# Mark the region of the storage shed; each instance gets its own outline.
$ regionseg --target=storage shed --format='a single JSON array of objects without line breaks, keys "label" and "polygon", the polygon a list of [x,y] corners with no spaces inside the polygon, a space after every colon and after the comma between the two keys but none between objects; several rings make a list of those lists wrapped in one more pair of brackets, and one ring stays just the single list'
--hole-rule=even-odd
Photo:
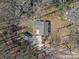
[{"label": "storage shed", "polygon": [[33,20],[33,30],[35,33],[34,32],[35,35],[48,36],[49,32],[49,28],[50,30],[49,26],[50,28],[49,22],[40,20]]}]

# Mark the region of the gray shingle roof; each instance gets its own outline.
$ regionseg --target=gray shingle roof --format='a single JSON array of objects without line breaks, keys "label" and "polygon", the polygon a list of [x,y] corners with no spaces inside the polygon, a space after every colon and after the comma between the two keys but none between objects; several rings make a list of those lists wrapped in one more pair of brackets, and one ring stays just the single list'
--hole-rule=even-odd
[{"label": "gray shingle roof", "polygon": [[40,31],[39,35],[47,36],[48,34],[48,22],[36,20],[34,20],[33,23],[33,28],[35,29],[39,29],[39,33]]}]

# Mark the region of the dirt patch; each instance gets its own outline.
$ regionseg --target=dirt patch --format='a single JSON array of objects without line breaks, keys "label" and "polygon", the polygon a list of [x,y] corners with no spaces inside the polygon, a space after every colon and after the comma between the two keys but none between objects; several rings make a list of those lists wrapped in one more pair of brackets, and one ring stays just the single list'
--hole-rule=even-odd
[{"label": "dirt patch", "polygon": [[[68,35],[70,32],[69,33],[69,28],[64,27],[66,28],[61,28],[68,25],[69,24],[71,24],[67,21],[65,21],[61,20],[60,14],[56,13],[57,14],[53,14],[43,17],[42,19],[46,20],[50,20],[51,22],[51,31],[53,35],[53,37],[56,37],[56,34],[60,39],[64,39],[64,37]],[[68,38],[67,36],[66,40]]]}]

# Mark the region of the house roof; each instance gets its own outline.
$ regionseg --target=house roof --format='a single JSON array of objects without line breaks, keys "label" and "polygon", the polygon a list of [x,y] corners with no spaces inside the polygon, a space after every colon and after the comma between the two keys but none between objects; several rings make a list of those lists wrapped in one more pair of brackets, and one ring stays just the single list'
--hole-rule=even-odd
[{"label": "house roof", "polygon": [[39,30],[40,34],[39,35],[47,36],[48,34],[48,22],[38,20],[34,20],[33,23],[33,28]]}]

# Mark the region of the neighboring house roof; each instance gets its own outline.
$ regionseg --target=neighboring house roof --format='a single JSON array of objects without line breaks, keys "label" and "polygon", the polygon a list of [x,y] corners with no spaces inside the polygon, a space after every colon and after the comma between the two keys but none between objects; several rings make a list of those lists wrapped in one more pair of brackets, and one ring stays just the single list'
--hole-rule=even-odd
[{"label": "neighboring house roof", "polygon": [[33,23],[33,29],[39,30],[39,35],[47,36],[48,34],[48,22],[38,20],[34,20]]}]

